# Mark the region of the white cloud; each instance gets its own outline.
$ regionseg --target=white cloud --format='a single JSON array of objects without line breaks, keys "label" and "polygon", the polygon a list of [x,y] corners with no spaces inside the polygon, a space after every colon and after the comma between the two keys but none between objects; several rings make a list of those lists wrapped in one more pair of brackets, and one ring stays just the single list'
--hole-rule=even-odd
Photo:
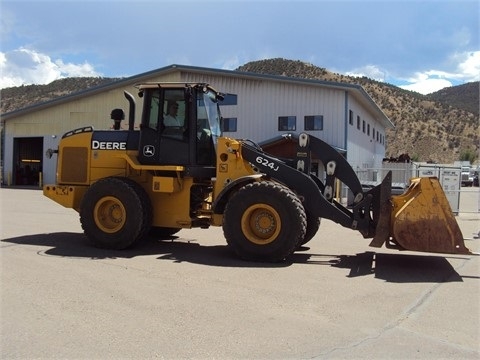
[{"label": "white cloud", "polygon": [[471,52],[457,53],[452,56],[454,62],[458,63],[457,70],[458,77],[463,80],[467,82],[476,81],[480,81],[480,51],[474,51],[476,52]]},{"label": "white cloud", "polygon": [[454,69],[452,72],[437,70],[430,70],[422,72],[417,72],[412,78],[404,79],[409,84],[401,85],[399,86],[404,89],[418,92],[422,94],[428,94],[453,85],[453,82],[471,82],[480,80],[480,51],[470,52],[456,53],[450,57],[449,61]]},{"label": "white cloud", "polygon": [[60,59],[54,61],[47,55],[39,53],[35,51],[24,48],[20,48],[4,53],[0,51],[0,88],[3,88],[16,86],[34,84],[47,84],[58,79],[68,77],[95,77],[102,76],[92,66],[86,62],[82,64],[65,63]]},{"label": "white cloud", "polygon": [[362,67],[351,70],[353,71],[346,72],[346,74],[345,75],[357,77],[365,77],[378,81],[385,81],[385,79],[387,74],[386,72],[375,65],[367,65]]},{"label": "white cloud", "polygon": [[433,78],[428,78],[428,75],[423,74],[419,74],[419,78],[411,84],[398,86],[401,88],[410,91],[414,91],[424,95],[443,89],[443,88],[452,86],[451,82],[445,79]]}]

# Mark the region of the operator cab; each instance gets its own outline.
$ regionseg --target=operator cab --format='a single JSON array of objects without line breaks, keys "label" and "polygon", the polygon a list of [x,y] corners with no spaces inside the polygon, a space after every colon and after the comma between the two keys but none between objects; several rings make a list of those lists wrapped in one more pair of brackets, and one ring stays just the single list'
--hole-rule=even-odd
[{"label": "operator cab", "polygon": [[223,100],[223,96],[206,84],[164,83],[146,83],[137,86],[139,90],[139,96],[144,98],[138,158],[141,164],[164,165],[174,165],[185,166],[191,170],[209,167],[215,167],[216,157],[215,150],[218,137],[221,136],[221,128],[220,124],[221,118],[218,101]]}]

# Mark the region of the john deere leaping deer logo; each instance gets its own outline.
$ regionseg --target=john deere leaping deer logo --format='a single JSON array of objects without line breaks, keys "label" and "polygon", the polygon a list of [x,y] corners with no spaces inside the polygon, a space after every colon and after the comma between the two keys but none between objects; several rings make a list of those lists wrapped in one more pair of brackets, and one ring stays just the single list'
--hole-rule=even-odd
[{"label": "john deere leaping deer logo", "polygon": [[154,155],[155,151],[155,147],[151,145],[145,145],[143,148],[143,155],[146,157],[150,157]]}]

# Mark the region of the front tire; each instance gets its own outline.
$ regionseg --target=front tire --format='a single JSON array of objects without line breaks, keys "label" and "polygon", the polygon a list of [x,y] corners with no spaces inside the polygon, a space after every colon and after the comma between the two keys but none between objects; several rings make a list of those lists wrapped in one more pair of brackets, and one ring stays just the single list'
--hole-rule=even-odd
[{"label": "front tire", "polygon": [[307,210],[307,225],[305,237],[300,241],[299,246],[299,247],[304,245],[306,244],[314,237],[318,230],[320,226],[321,222],[321,218],[316,217],[312,215]]},{"label": "front tire", "polygon": [[228,202],[224,214],[223,231],[228,244],[241,259],[253,261],[278,262],[291,255],[299,243],[304,238],[306,231],[306,216],[304,208],[297,196],[289,189],[277,183],[265,181],[248,184],[238,190]]},{"label": "front tire", "polygon": [[80,219],[82,227],[89,240],[97,247],[112,249],[124,249],[132,246],[139,241],[144,238],[150,228],[152,220],[152,211],[150,201],[144,189],[133,181],[127,178],[109,177],[98,181],[92,184],[85,194],[80,207]]}]

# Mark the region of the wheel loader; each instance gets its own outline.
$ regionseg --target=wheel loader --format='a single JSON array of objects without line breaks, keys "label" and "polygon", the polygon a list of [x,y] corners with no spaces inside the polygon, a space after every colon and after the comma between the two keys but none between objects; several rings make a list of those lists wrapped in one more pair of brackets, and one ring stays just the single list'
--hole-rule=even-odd
[{"label": "wheel loader", "polygon": [[[386,176],[380,185],[365,191],[351,166],[339,152],[323,141],[306,133],[298,134],[296,141],[296,155],[288,159],[276,157],[266,152],[253,141],[222,137],[220,104],[224,96],[210,85],[202,83],[155,83],[136,84],[143,106],[140,128],[135,130],[135,99],[129,92],[123,92],[129,103],[128,130],[121,130],[120,122],[126,117],[121,109],[112,110],[111,116],[115,123],[114,130],[94,130],[90,125],[70,131],[62,136],[57,149],[47,151],[49,156],[57,155],[57,183],[43,186],[44,195],[62,205],[79,213],[81,225],[88,239],[97,247],[113,249],[128,249],[147,237],[170,237],[181,229],[222,226],[226,242],[238,257],[251,261],[275,262],[282,261],[315,236],[322,218],[330,219],[342,226],[359,231],[366,238],[371,238],[371,246],[426,252],[470,254],[464,244],[463,237],[437,178],[413,178],[410,186],[403,195],[391,196],[391,172]],[[340,182],[353,193],[353,203],[345,206],[335,199],[336,188]],[[325,178],[321,179],[310,171],[312,158],[322,162],[325,169]]]}]

